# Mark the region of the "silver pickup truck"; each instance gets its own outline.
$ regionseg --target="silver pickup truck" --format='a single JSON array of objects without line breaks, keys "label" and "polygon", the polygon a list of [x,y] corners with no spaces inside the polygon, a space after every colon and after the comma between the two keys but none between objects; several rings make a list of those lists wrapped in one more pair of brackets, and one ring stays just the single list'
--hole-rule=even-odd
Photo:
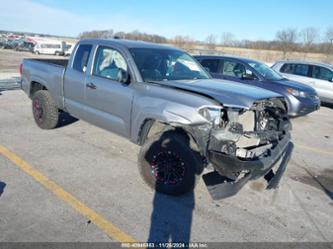
[{"label": "silver pickup truck", "polygon": [[24,59],[21,66],[22,78],[22,88],[32,100],[33,116],[38,126],[43,129],[51,129],[57,127],[60,112],[67,112],[71,115],[124,137],[141,146],[138,161],[139,170],[146,183],[157,191],[174,195],[178,195],[192,190],[199,175],[205,170],[203,178],[210,193],[215,200],[236,194],[247,181],[263,177],[268,181],[267,189],[276,188],[285,170],[293,148],[289,131],[291,127],[288,117],[284,99],[278,94],[262,89],[232,82],[212,79],[196,60],[181,50],[171,47],[138,41],[86,39],[78,42],[69,60],[49,59]]}]

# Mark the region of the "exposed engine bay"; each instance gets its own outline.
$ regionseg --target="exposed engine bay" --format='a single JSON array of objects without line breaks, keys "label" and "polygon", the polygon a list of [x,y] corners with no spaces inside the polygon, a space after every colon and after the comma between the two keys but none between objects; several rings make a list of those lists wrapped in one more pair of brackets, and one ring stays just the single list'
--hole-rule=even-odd
[{"label": "exposed engine bay", "polygon": [[[214,165],[216,170],[222,175],[226,176],[230,179],[236,180],[242,172],[245,173],[251,170],[251,168],[246,169],[242,168],[240,164],[235,165],[229,160],[227,164],[223,158],[235,158],[235,164],[240,161],[245,162],[257,161],[264,157],[269,158],[271,152],[289,132],[291,126],[287,114],[286,108],[282,100],[278,98],[263,100],[255,102],[253,106],[248,110],[233,108],[221,109],[221,119],[218,125],[214,125],[211,131],[208,141],[208,149],[211,161]],[[217,158],[220,158],[219,162],[217,162]]]}]

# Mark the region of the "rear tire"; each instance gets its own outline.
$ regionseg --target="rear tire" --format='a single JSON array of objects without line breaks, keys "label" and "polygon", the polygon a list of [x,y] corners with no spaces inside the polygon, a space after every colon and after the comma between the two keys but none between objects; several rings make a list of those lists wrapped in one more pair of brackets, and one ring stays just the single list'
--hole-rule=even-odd
[{"label": "rear tire", "polygon": [[198,175],[203,163],[199,156],[190,147],[190,141],[187,136],[175,131],[171,130],[165,132],[162,134],[151,137],[141,148],[138,158],[138,165],[140,173],[145,182],[152,188],[159,192],[171,195],[180,195],[193,190],[196,184],[196,175]]},{"label": "rear tire", "polygon": [[40,90],[33,94],[32,101],[32,109],[34,118],[37,125],[42,129],[52,129],[56,127],[58,123],[59,117],[59,111],[53,99],[50,94],[47,90]]}]

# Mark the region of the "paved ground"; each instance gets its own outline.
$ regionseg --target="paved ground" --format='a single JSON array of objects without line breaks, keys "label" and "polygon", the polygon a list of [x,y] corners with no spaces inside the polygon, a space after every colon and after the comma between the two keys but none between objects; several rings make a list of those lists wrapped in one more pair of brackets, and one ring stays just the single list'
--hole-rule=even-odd
[{"label": "paved ground", "polygon": [[[189,236],[192,241],[333,241],[333,235],[333,162],[333,130],[332,109],[325,107],[310,116],[293,120],[294,130],[292,134],[297,147],[279,190],[264,191],[262,181],[254,182],[245,187],[236,197],[213,202],[201,180],[194,193],[181,197],[174,198],[156,194],[145,185],[138,174],[136,163],[138,147],[117,136],[81,121],[77,121],[57,129],[49,131],[39,130],[32,119],[30,100],[20,91],[7,91],[0,94],[0,146],[6,147],[64,190],[116,227],[138,241],[145,241],[150,237],[159,240],[186,240]],[[114,241],[114,234],[91,220],[74,208],[61,196],[57,196],[0,153],[0,215],[0,241]]]},{"label": "paved ground", "polygon": [[0,91],[8,90],[19,89],[20,87],[19,80],[20,82],[20,77],[19,73],[0,73]]}]

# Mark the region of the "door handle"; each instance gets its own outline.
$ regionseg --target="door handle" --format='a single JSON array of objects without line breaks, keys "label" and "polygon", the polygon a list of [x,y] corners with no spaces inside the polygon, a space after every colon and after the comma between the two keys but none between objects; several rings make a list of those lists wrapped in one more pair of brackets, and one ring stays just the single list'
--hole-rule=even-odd
[{"label": "door handle", "polygon": [[94,90],[97,88],[95,84],[91,83],[87,83],[86,86],[87,87]]}]

